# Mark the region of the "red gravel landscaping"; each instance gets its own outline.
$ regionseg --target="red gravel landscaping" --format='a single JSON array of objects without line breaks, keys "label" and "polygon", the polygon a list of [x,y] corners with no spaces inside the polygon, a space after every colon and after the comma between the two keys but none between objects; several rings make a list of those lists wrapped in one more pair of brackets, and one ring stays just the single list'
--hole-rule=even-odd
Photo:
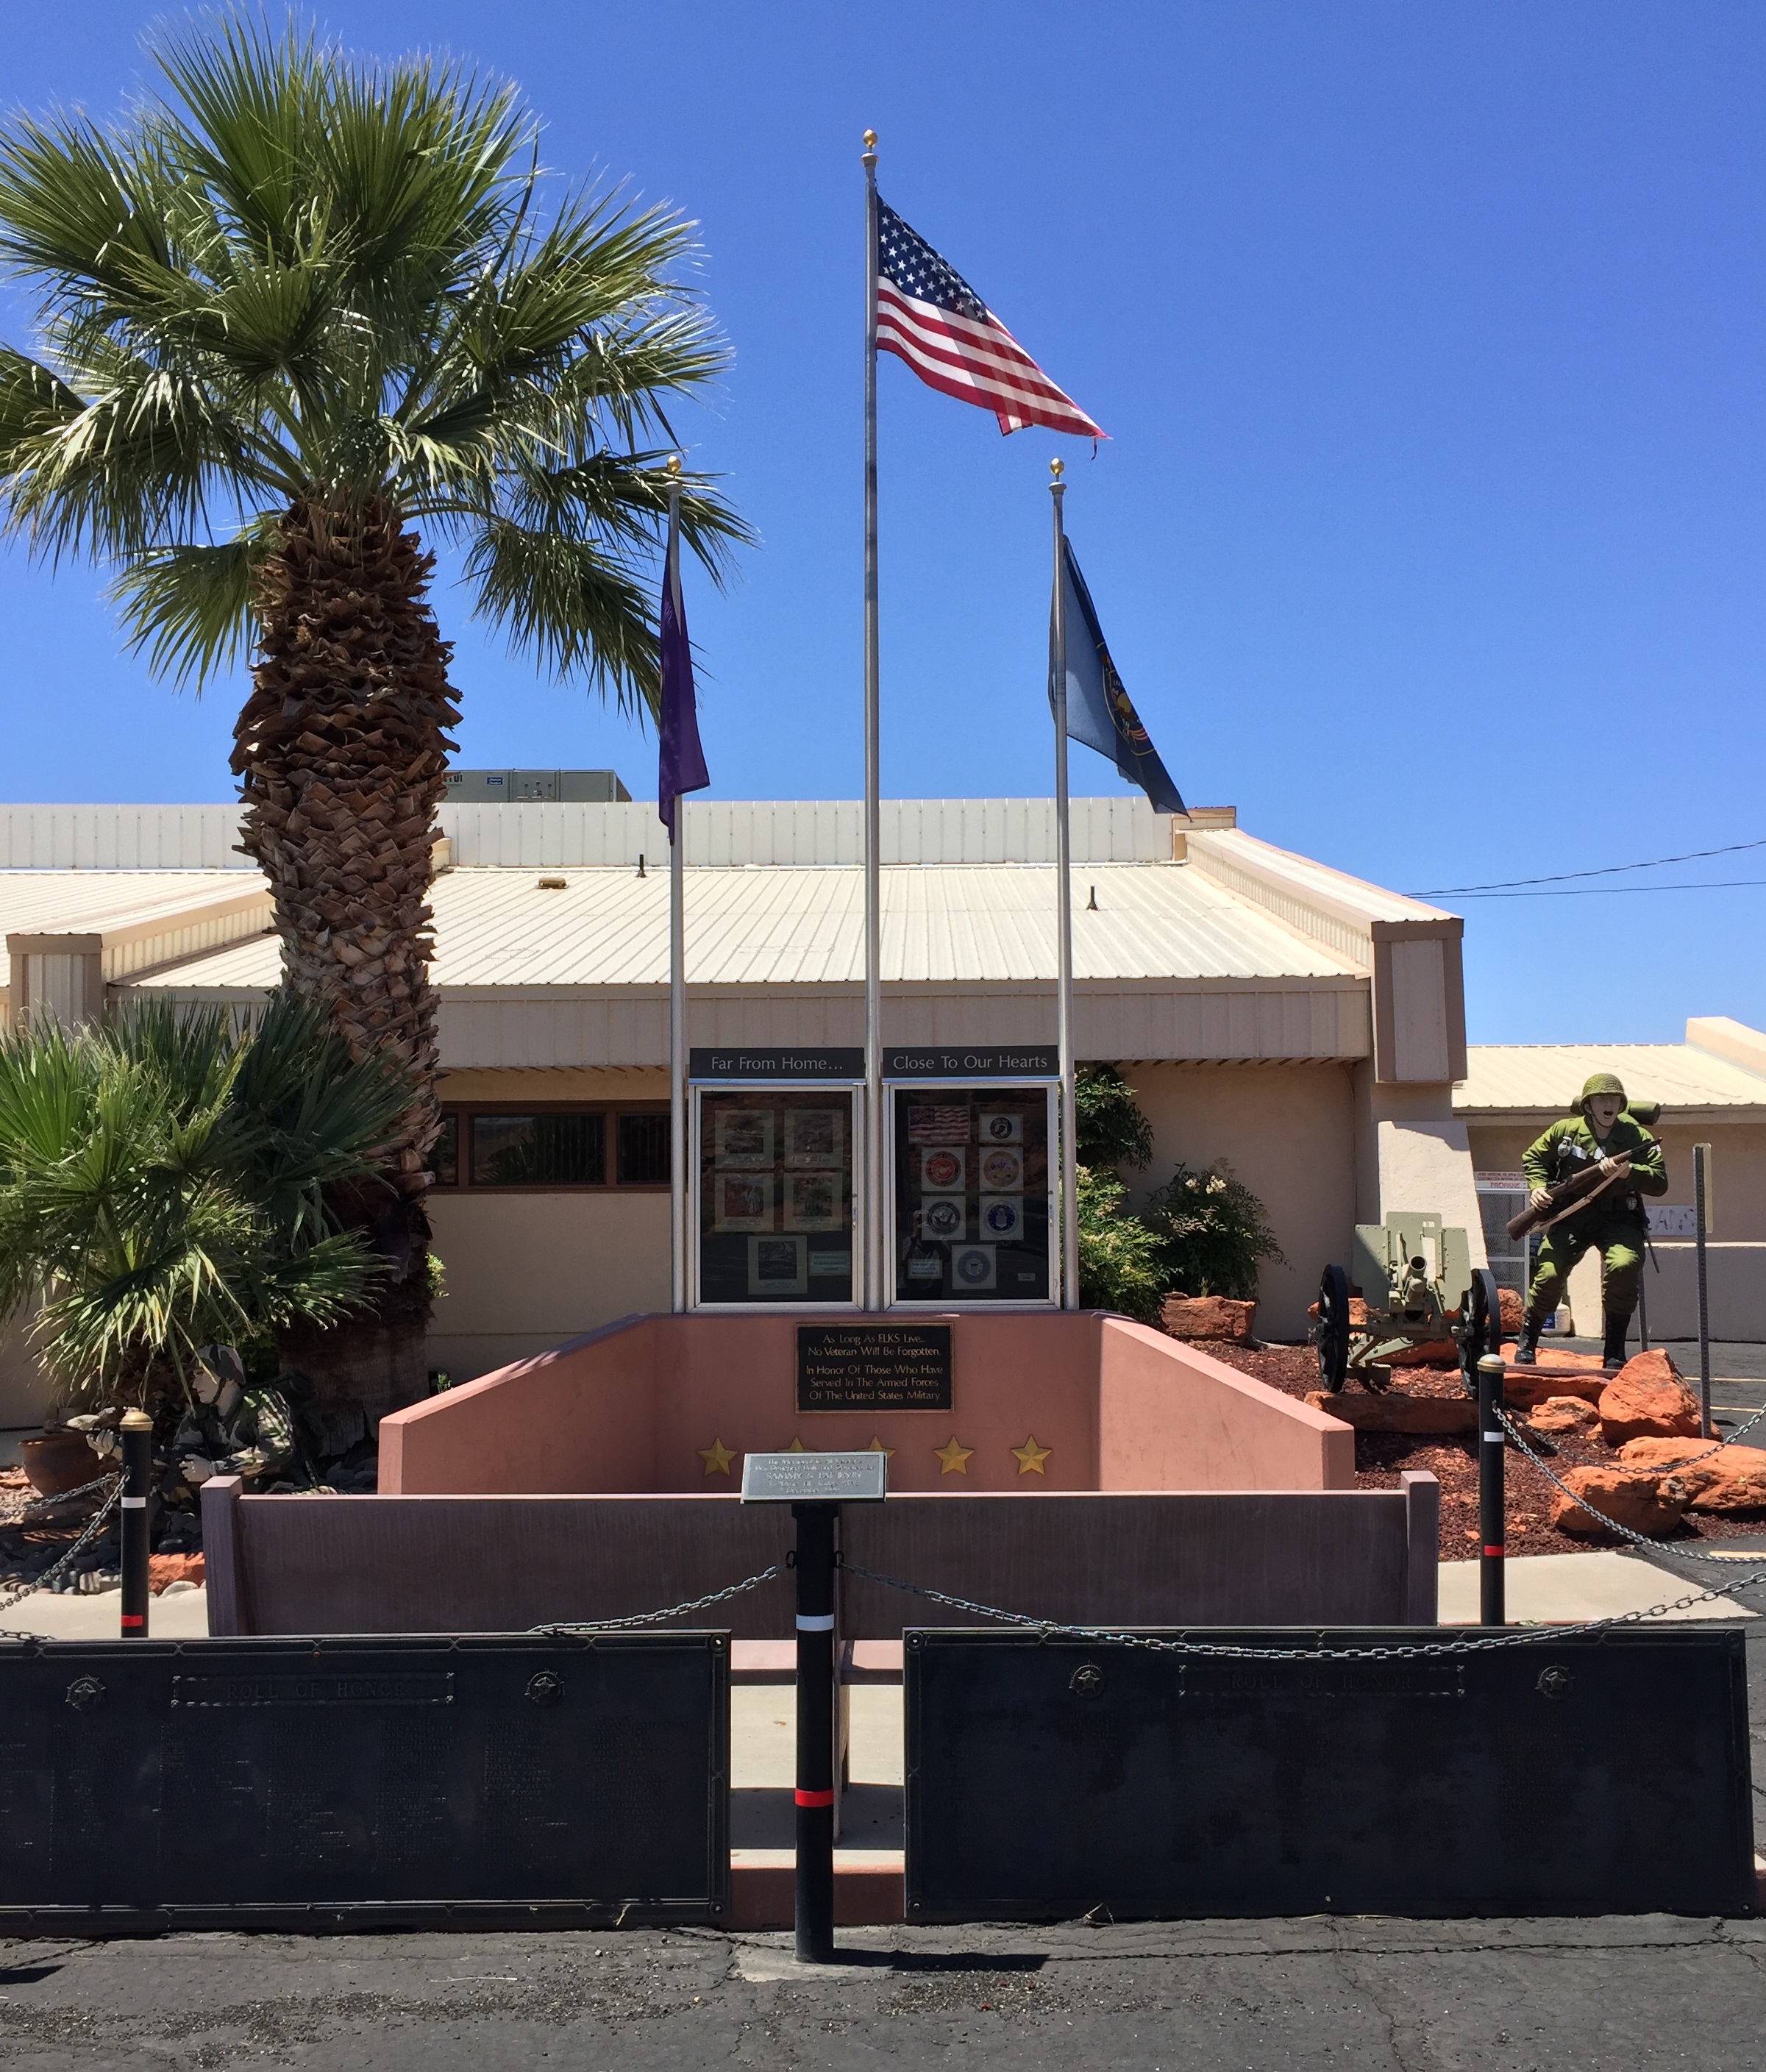
[{"label": "red gravel landscaping", "polygon": [[[1440,1558],[1447,1561],[1474,1556],[1479,1543],[1477,1474],[1475,1443],[1471,1438],[1415,1437],[1390,1433],[1357,1433],[1356,1479],[1359,1488],[1394,1488],[1404,1469],[1433,1472],[1441,1485]],[[1615,1536],[1571,1537],[1549,1523],[1552,1487],[1511,1444],[1506,1478],[1507,1548],[1513,1556],[1569,1553],[1628,1544]],[[1310,1346],[1270,1345],[1253,1348],[1211,1343],[1197,1348],[1301,1400],[1320,1387],[1316,1355]],[[1760,1533],[1761,1519],[1690,1514],[1666,1540],[1689,1544]],[[1574,1466],[1614,1466],[1615,1453],[1598,1437],[1555,1437],[1556,1455],[1550,1463],[1559,1474]],[[1403,1371],[1402,1393],[1419,1396],[1459,1396],[1463,1388],[1458,1372],[1417,1368]]]}]

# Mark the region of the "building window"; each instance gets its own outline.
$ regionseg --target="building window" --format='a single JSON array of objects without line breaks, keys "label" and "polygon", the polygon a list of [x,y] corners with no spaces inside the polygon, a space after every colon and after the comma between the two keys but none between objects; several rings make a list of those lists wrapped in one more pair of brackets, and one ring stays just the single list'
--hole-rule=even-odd
[{"label": "building window", "polygon": [[443,1131],[430,1156],[437,1186],[468,1190],[520,1190],[546,1191],[666,1188],[669,1181],[669,1116],[666,1108],[552,1104],[524,1107],[509,1104],[452,1107],[444,1112]]},{"label": "building window", "polygon": [[668,1113],[624,1112],[618,1117],[618,1180],[621,1186],[669,1186],[671,1120]]}]

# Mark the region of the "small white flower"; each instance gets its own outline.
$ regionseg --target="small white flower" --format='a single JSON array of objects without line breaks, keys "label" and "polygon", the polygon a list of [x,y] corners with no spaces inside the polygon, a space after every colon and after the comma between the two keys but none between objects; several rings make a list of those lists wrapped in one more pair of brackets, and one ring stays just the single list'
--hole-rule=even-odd
[{"label": "small white flower", "polygon": [[1226,1183],[1221,1177],[1217,1175],[1210,1178],[1208,1183],[1208,1191],[1211,1194],[1225,1192]]}]

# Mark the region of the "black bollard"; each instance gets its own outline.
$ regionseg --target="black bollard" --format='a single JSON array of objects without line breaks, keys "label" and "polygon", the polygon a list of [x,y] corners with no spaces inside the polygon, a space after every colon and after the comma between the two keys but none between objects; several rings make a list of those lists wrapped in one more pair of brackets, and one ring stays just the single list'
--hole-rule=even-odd
[{"label": "black bollard", "polygon": [[834,1955],[834,1557],[836,1504],[807,1503],[792,1505],[798,1530],[796,1558],[796,1747],[795,1918],[796,1955],[801,1961],[828,1962]]},{"label": "black bollard", "polygon": [[1492,1626],[1505,1625],[1505,1436],[1500,1417],[1505,1406],[1505,1363],[1500,1355],[1487,1354],[1478,1361],[1479,1467],[1481,1542],[1481,1623]]},{"label": "black bollard", "polygon": [[121,1420],[123,1486],[121,1498],[121,1633],[122,1638],[147,1637],[149,1625],[151,1480],[152,1477],[152,1419],[143,1409],[130,1408]]}]

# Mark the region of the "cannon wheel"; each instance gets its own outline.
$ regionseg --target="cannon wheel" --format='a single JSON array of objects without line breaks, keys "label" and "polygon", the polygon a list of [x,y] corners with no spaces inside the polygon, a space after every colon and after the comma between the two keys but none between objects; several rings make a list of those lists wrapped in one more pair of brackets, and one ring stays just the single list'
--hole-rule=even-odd
[{"label": "cannon wheel", "polygon": [[1333,1394],[1341,1391],[1346,1375],[1349,1347],[1349,1295],[1346,1272],[1340,1266],[1333,1264],[1325,1267],[1320,1287],[1314,1337],[1317,1354],[1321,1388]]},{"label": "cannon wheel", "polygon": [[1486,1353],[1500,1353],[1501,1338],[1500,1300],[1493,1276],[1488,1268],[1473,1268],[1471,1285],[1461,1299],[1460,1322],[1455,1333],[1459,1341],[1462,1379],[1468,1394],[1475,1396],[1477,1392],[1477,1363]]}]

